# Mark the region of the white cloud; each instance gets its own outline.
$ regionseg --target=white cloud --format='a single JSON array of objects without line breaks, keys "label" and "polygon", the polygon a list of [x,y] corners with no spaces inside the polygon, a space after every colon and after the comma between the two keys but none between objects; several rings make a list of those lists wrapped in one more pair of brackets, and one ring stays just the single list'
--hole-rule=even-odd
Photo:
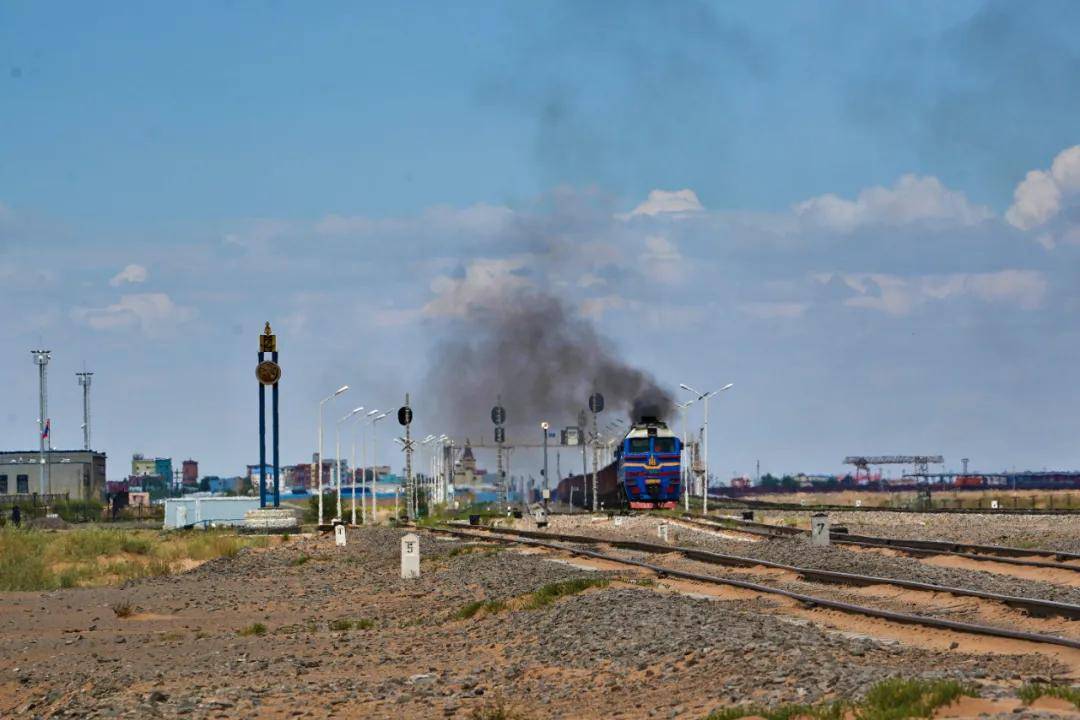
[{"label": "white cloud", "polygon": [[73,318],[96,330],[138,330],[144,334],[152,337],[167,334],[177,326],[192,319],[196,315],[193,309],[176,305],[169,296],[163,293],[140,293],[122,295],[117,303],[100,308],[76,308],[73,312]]},{"label": "white cloud", "polygon": [[145,282],[149,278],[148,270],[143,266],[136,264],[129,264],[109,280],[109,286],[118,287],[124,283],[136,284]]},{"label": "white cloud", "polygon": [[683,257],[675,243],[666,237],[657,235],[645,237],[645,250],[639,258],[645,275],[667,283],[676,283],[682,279],[682,271]]},{"label": "white cloud", "polygon": [[[865,273],[840,275],[841,280],[857,294],[844,300],[846,306],[877,310],[895,316],[908,315],[916,308],[929,302],[968,297],[984,302],[1013,305],[1025,310],[1035,310],[1042,306],[1049,284],[1042,273],[1033,270],[1008,269],[997,272],[983,273],[961,273],[907,277],[885,274]],[[813,276],[818,282],[825,284],[833,280],[831,274]]]},{"label": "white cloud", "polygon": [[1024,180],[1018,184],[1014,192],[1014,202],[1007,211],[1005,217],[1010,224],[1022,230],[1028,230],[1044,224],[1056,216],[1061,210],[1063,197],[1080,192],[1080,144],[1064,150],[1056,156],[1049,171],[1033,170],[1027,173]]},{"label": "white cloud", "polygon": [[435,278],[430,285],[435,297],[423,307],[423,315],[427,317],[464,317],[474,309],[498,310],[505,299],[532,284],[519,273],[527,265],[528,257],[497,259],[483,258],[472,261],[466,268],[464,277],[456,278],[443,275]]},{"label": "white cloud", "polygon": [[652,216],[667,214],[679,215],[700,212],[704,210],[695,192],[690,189],[671,191],[655,189],[650,192],[647,199],[636,207],[628,214],[618,216],[622,219],[643,215]]},{"label": "white cloud", "polygon": [[912,223],[935,223],[953,225],[974,225],[992,217],[994,213],[988,208],[971,203],[962,192],[947,189],[936,177],[921,177],[909,174],[901,177],[892,188],[877,186],[862,190],[855,200],[848,200],[833,194],[818,196],[795,205],[793,209],[797,217],[806,224],[844,232],[849,232],[862,226],[874,225],[897,226]]}]

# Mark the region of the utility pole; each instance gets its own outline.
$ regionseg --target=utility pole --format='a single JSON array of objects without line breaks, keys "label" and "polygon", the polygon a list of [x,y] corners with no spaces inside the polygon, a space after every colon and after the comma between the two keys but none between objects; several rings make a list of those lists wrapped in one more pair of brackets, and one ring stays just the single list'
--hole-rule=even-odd
[{"label": "utility pole", "polygon": [[47,492],[51,492],[51,481],[49,469],[49,463],[46,458],[46,450],[51,451],[51,424],[48,417],[47,404],[47,368],[52,352],[48,350],[31,350],[39,370],[39,494],[44,496]]},{"label": "utility pole", "polygon": [[91,447],[91,431],[90,408],[90,389],[93,372],[84,372],[76,372],[79,385],[83,387],[83,410],[84,420],[83,424],[84,446],[84,450],[90,451]]}]

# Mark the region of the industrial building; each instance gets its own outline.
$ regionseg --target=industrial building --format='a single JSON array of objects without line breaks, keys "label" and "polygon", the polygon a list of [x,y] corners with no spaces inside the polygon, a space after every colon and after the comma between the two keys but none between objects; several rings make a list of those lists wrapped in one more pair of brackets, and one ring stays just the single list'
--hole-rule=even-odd
[{"label": "industrial building", "polygon": [[[65,494],[72,500],[101,499],[106,484],[106,454],[99,452],[80,450],[50,450],[45,453],[48,469],[45,493],[52,495]],[[30,495],[39,493],[42,467],[38,450],[0,452],[0,495]]]},{"label": "industrial building", "polygon": [[199,481],[198,462],[191,459],[182,462],[182,484],[186,486],[197,486]]}]

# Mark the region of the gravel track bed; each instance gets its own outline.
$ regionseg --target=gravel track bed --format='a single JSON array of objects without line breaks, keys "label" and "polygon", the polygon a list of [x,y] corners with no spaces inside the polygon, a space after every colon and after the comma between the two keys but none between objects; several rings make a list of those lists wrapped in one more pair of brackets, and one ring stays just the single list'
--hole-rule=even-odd
[{"label": "gravel track bed", "polygon": [[[1034,548],[1080,553],[1080,515],[1043,516],[1025,515],[899,513],[883,512],[829,512],[832,524],[847,526],[852,533],[884,537],[946,541]],[[758,511],[755,518],[767,522],[780,522],[792,518],[797,519],[800,527],[809,527],[809,512]]]},{"label": "gravel track bed", "polygon": [[[749,542],[719,538],[707,532],[698,532],[686,526],[672,526],[670,533],[671,543],[794,566],[901,579],[933,584],[966,588],[1001,594],[1038,598],[1080,605],[1080,589],[1051,583],[1028,580],[990,572],[933,566],[908,557],[893,557],[875,552],[848,550],[840,546],[824,547],[811,546],[804,538],[780,538]],[[551,523],[548,530],[619,539],[630,538],[659,543],[656,527],[662,520],[647,516],[633,516],[624,519],[621,527],[609,522],[595,523],[562,517]]]},{"label": "gravel track bed", "polygon": [[[617,581],[624,573],[598,573],[547,561],[544,555],[493,546],[441,541],[422,533],[422,578],[408,582],[398,578],[400,530],[367,529],[351,533],[347,549],[334,548],[332,540],[295,538],[285,546],[213,561],[185,574],[130,583],[120,588],[8,594],[0,611],[0,716],[122,718],[343,717],[469,717],[501,697],[530,719],[590,716],[699,719],[716,707],[736,702],[791,702],[860,694],[873,682],[893,674],[955,677],[980,682],[986,694],[1003,694],[1016,681],[1057,676],[1065,669],[1044,655],[995,656],[932,651],[824,630],[769,611],[770,601],[734,602],[698,599]],[[511,609],[462,620],[456,614],[470,600],[518,598],[549,582],[604,575],[616,581],[537,609]],[[340,619],[370,619],[371,626],[338,632],[328,623]],[[121,601],[135,605],[135,615],[121,619],[110,608]],[[257,621],[266,625],[266,635],[242,635],[237,631]]]}]

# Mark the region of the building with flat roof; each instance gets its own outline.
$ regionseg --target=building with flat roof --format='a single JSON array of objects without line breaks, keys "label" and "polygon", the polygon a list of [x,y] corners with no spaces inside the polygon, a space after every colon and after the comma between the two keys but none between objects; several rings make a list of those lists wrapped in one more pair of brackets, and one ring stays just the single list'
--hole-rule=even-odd
[{"label": "building with flat roof", "polygon": [[[46,494],[67,494],[70,499],[76,500],[101,499],[106,484],[106,454],[99,452],[80,450],[49,450],[45,454],[49,468]],[[38,492],[42,471],[38,450],[22,451],[0,451],[0,495],[30,495]]]}]

